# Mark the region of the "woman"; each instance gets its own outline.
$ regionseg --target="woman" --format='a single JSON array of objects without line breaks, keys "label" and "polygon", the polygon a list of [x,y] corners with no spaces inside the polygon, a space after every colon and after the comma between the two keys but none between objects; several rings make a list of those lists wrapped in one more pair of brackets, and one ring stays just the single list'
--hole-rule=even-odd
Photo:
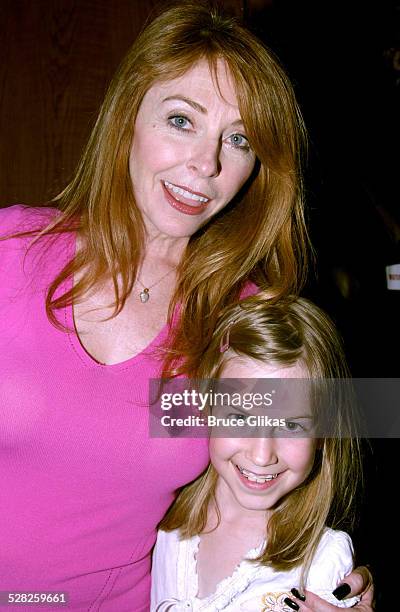
[{"label": "woman", "polygon": [[162,374],[195,373],[221,307],[256,289],[250,279],[276,299],[297,288],[303,276],[306,236],[302,212],[299,156],[305,132],[290,84],[276,61],[247,31],[198,3],[181,3],[155,19],[136,41],[112,83],[75,178],[54,203],[57,208],[31,209],[15,206],[1,213],[2,233],[13,237],[1,243],[1,381],[4,450],[0,458],[6,496],[2,498],[1,590],[59,594],[72,610],[143,611],[149,607],[150,554],[157,526],[179,487],[196,477],[208,463],[206,440],[149,439],[147,422],[148,380]]}]

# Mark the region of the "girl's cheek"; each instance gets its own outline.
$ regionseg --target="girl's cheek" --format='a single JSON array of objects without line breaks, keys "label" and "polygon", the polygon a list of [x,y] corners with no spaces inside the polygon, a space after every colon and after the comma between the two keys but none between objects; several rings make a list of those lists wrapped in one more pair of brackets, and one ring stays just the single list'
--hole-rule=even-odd
[{"label": "girl's cheek", "polygon": [[228,460],[235,452],[235,439],[217,438],[211,438],[209,446],[210,456],[212,462],[217,462],[223,460]]}]

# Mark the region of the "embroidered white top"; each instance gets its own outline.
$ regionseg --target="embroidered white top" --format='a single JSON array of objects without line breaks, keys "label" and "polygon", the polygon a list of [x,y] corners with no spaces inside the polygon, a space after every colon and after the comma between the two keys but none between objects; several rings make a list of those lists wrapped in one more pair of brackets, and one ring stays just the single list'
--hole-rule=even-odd
[{"label": "embroidered white top", "polygon": [[[248,553],[246,558],[235,569],[232,575],[221,581],[212,595],[201,599],[197,597],[198,587],[198,580],[196,568],[196,556],[200,540],[198,536],[185,540],[179,540],[178,530],[171,532],[159,531],[153,557],[151,604],[151,612],[218,612],[293,612],[283,601],[287,597],[293,597],[289,589],[299,586],[301,567],[285,572],[248,562],[258,556],[265,542]],[[350,537],[344,532],[326,528],[314,557],[307,581],[307,588],[334,605],[344,608],[353,606],[359,599],[354,597],[340,602],[331,594],[338,582],[353,568],[353,547]]]}]

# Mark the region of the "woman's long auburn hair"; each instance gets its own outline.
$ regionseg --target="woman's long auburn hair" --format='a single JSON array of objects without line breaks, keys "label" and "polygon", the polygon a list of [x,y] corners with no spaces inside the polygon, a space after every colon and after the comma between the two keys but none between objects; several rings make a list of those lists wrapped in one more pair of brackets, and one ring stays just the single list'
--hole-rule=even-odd
[{"label": "woman's long auburn hair", "polygon": [[[267,545],[263,553],[255,560],[278,571],[284,571],[302,565],[301,581],[304,588],[308,571],[325,526],[353,528],[355,520],[355,498],[362,481],[362,465],[360,441],[357,437],[357,416],[351,403],[346,401],[335,407],[333,436],[322,438],[316,453],[313,469],[307,480],[279,501],[266,525]],[[221,316],[211,343],[202,361],[199,376],[205,379],[216,378],[223,373],[223,367],[229,357],[238,356],[285,368],[298,364],[304,369],[305,375],[321,384],[332,384],[332,379],[343,379],[349,376],[341,341],[332,323],[325,313],[306,299],[289,297],[273,305],[264,294],[259,294],[226,309]],[[179,529],[183,539],[202,533],[206,529],[208,508],[214,507],[219,515],[215,494],[218,475],[210,463],[205,473],[182,490],[159,526],[163,530]],[[220,353],[220,345],[224,344],[228,329],[230,352]],[[314,406],[315,416],[318,421],[318,410]]]},{"label": "woman's long auburn hair", "polygon": [[[291,84],[276,59],[249,31],[208,3],[200,0],[178,3],[155,18],[137,38],[112,81],[86,149],[73,180],[54,201],[61,213],[40,235],[45,235],[74,230],[84,237],[80,250],[50,285],[45,303],[49,319],[57,325],[56,309],[83,300],[88,291],[111,279],[115,290],[114,315],[119,313],[132,290],[143,253],[145,230],[142,217],[134,197],[128,166],[136,116],[144,95],[154,83],[179,77],[200,60],[207,60],[215,80],[218,59],[224,60],[236,86],[239,108],[251,146],[257,157],[256,167],[250,180],[230,204],[191,238],[179,267],[176,292],[171,302],[169,318],[178,302],[180,310],[180,322],[165,354],[165,372],[194,372],[209,341],[219,312],[236,298],[247,279],[251,278],[262,288],[268,288],[270,299],[299,290],[305,276],[308,239],[304,221],[300,164],[306,141],[303,123]],[[80,280],[60,296],[59,286],[73,275]]]}]

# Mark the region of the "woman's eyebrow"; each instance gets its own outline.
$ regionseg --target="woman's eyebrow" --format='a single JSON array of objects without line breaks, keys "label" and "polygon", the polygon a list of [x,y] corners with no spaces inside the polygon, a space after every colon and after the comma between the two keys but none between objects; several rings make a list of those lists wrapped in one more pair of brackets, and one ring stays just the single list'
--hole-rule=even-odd
[{"label": "woman's eyebrow", "polygon": [[185,102],[197,111],[203,114],[207,114],[207,109],[198,103],[184,96],[178,95],[172,95],[174,96],[169,96],[162,100],[165,102],[171,100],[179,100]]},{"label": "woman's eyebrow", "polygon": [[[189,105],[195,110],[203,114],[209,114],[206,108],[197,102],[185,96],[180,95],[176,95],[168,96],[161,101],[164,102],[172,100],[177,100],[182,101]],[[242,125],[243,123],[242,119],[238,118],[237,120],[233,121],[231,125]]]}]

